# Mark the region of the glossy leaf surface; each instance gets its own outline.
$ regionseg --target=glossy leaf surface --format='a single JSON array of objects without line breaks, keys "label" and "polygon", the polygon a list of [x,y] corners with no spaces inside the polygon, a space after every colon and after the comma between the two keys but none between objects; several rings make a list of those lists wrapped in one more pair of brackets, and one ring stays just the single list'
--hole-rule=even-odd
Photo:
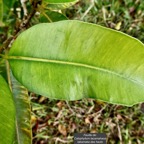
[{"label": "glossy leaf surface", "polygon": [[112,103],[127,105],[132,105],[144,101],[144,45],[139,41],[129,36],[119,32],[96,25],[77,21],[64,21],[48,24],[39,24],[22,33],[13,44],[8,57],[14,76],[26,87],[31,91],[54,99],[77,100],[86,97],[94,98],[97,99]]},{"label": "glossy leaf surface", "polygon": [[8,86],[8,85],[2,76],[0,74],[0,143],[3,144],[11,144],[15,143],[14,139],[15,137],[15,108],[13,100],[12,95]]}]

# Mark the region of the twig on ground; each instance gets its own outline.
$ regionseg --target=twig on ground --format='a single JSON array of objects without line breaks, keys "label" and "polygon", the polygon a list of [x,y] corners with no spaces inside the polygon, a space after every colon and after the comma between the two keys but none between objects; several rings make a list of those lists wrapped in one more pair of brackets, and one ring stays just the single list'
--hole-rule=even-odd
[{"label": "twig on ground", "polygon": [[56,141],[56,144],[59,142],[64,143],[69,143],[74,141],[70,140],[71,141],[61,139],[58,137],[54,139],[56,139],[55,143]]},{"label": "twig on ground", "polygon": [[66,103],[70,111],[74,114],[75,114],[75,113],[71,107],[70,106],[68,101],[66,101]]},{"label": "twig on ground", "polygon": [[81,18],[82,21],[84,18],[89,12],[93,7],[94,5],[94,0],[91,0],[91,4],[85,12]]}]

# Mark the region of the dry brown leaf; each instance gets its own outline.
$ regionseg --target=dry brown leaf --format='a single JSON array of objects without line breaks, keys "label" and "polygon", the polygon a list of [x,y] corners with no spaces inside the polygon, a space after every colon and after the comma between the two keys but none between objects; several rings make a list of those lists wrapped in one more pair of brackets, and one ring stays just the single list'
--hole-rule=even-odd
[{"label": "dry brown leaf", "polygon": [[118,22],[115,27],[116,30],[120,30],[122,23],[123,22]]},{"label": "dry brown leaf", "polygon": [[46,98],[47,97],[41,96],[39,100],[39,103],[42,103]]},{"label": "dry brown leaf", "polygon": [[92,133],[97,133],[96,129],[93,129],[89,132]]},{"label": "dry brown leaf", "polygon": [[31,118],[31,123],[34,124],[36,122],[37,118],[36,117],[32,115]]},{"label": "dry brown leaf", "polygon": [[59,106],[57,107],[61,109],[63,106],[64,105],[62,101],[60,101],[55,105]]},{"label": "dry brown leaf", "polygon": [[65,126],[60,124],[59,123],[58,128],[59,132],[63,135],[66,136],[67,135],[67,131]]},{"label": "dry brown leaf", "polygon": [[88,124],[92,123],[90,122],[90,118],[88,117],[85,118],[85,123]]}]

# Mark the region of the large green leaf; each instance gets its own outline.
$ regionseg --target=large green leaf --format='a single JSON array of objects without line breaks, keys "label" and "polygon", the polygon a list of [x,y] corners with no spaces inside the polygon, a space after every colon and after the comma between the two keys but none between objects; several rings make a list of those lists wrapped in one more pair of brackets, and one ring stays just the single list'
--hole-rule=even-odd
[{"label": "large green leaf", "polygon": [[127,105],[132,105],[144,101],[144,45],[139,41],[125,34],[93,24],[86,23],[78,21],[63,21],[49,24],[39,24],[23,32],[14,42],[9,54],[10,55],[5,57],[8,58],[14,75],[21,83],[31,91],[54,99],[77,100],[86,97],[94,98],[97,99],[112,103]]},{"label": "large green leaf", "polygon": [[14,99],[16,110],[16,140],[17,144],[31,144],[32,142],[32,137],[31,124],[30,122],[31,118],[30,101],[28,95],[28,91],[15,79],[12,73],[10,73],[11,80],[12,86],[13,99]]},{"label": "large green leaf", "polygon": [[8,86],[8,85],[2,76],[0,74],[0,143],[3,144],[12,144],[14,143],[15,133],[15,108],[13,100],[12,95]]}]

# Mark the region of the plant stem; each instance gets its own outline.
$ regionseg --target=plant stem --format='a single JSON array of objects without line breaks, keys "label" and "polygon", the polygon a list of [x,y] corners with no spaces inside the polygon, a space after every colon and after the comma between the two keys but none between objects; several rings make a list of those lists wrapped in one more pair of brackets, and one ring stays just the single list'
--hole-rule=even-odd
[{"label": "plant stem", "polygon": [[50,23],[52,23],[53,22],[48,15],[45,14],[47,13],[42,12],[43,15],[47,18]]},{"label": "plant stem", "polygon": [[15,31],[12,37],[8,38],[4,43],[2,47],[0,47],[0,53],[3,53],[4,50],[8,50],[9,49],[9,45],[13,42],[12,41],[16,39],[20,32],[24,30],[25,28],[26,30],[28,26],[32,17],[34,16],[36,12],[37,5],[36,3],[33,7],[32,11],[31,12],[28,17],[21,22],[19,26]]},{"label": "plant stem", "polygon": [[8,60],[6,60],[6,66],[7,76],[9,87],[12,93],[12,85],[10,77],[10,66]]}]

